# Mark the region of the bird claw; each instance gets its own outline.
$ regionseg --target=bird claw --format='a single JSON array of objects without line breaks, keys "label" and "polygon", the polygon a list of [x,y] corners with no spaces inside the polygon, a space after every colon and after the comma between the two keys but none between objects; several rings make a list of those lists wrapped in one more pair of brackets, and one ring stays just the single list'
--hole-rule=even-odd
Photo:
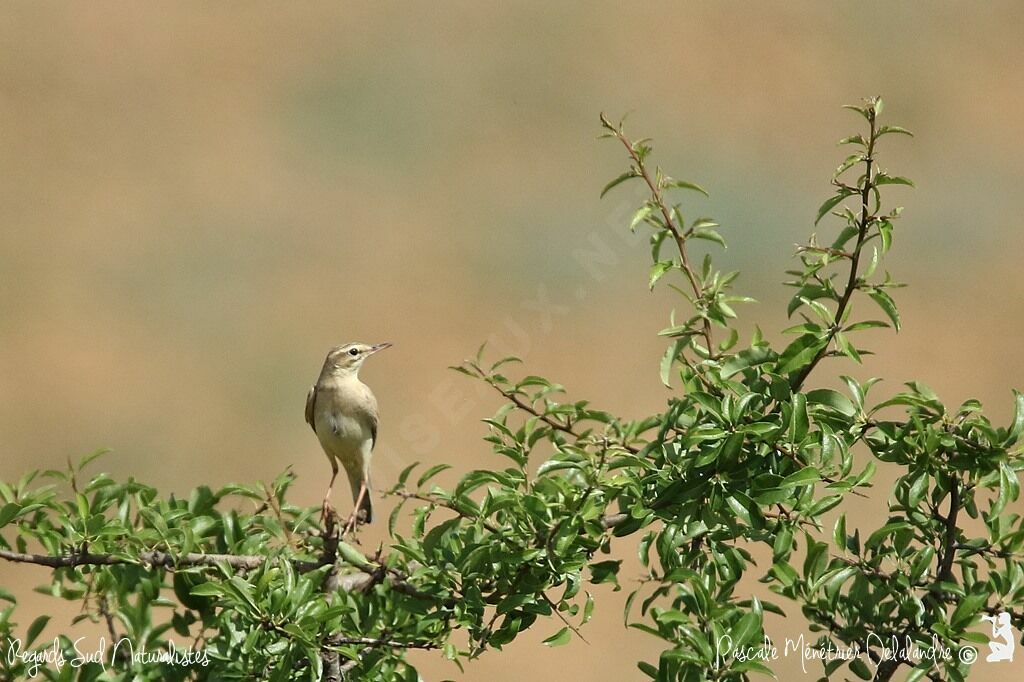
[{"label": "bird claw", "polygon": [[346,536],[357,529],[360,522],[359,515],[355,512],[353,512],[346,521],[342,531],[342,536]]},{"label": "bird claw", "polygon": [[336,512],[327,499],[325,499],[322,506],[321,515],[322,524],[326,527],[328,524],[333,525],[334,518],[336,517]]}]

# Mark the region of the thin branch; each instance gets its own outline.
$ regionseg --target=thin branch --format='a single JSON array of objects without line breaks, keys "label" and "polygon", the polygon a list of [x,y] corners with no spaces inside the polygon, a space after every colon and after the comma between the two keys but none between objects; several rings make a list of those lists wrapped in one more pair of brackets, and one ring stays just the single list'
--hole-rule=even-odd
[{"label": "thin branch", "polygon": [[576,519],[586,503],[596,488],[604,469],[609,445],[607,438],[604,441],[604,446],[601,450],[596,474],[593,480],[589,482],[583,494],[568,512],[560,517],[547,533],[545,545],[549,551],[552,549],[552,543],[563,526],[566,520],[571,519]]},{"label": "thin branch", "polygon": [[357,666],[359,665],[361,657],[368,653],[372,650],[372,647],[367,647],[359,653],[357,658],[351,659],[339,667],[339,677],[342,679]]},{"label": "thin branch", "polygon": [[872,182],[873,152],[876,139],[876,118],[873,106],[868,108],[870,131],[867,150],[864,161],[866,165],[864,185],[861,191],[861,214],[858,226],[857,240],[850,259],[850,267],[846,287],[839,301],[832,326],[829,331],[826,342],[813,358],[796,376],[791,385],[793,392],[798,391],[808,376],[826,355],[833,339],[839,331],[843,317],[851,300],[853,292],[857,289],[857,283],[860,259],[872,217],[869,211],[871,190],[875,187]]},{"label": "thin branch", "polygon": [[980,555],[1004,559],[1024,560],[1024,553],[1000,549],[990,544],[979,546],[973,546],[961,543],[955,545],[956,550],[961,552],[966,556]]},{"label": "thin branch", "polygon": [[339,646],[345,644],[365,644],[364,648],[360,649],[355,658],[350,658],[338,668],[338,677],[342,680],[359,665],[361,658],[375,649],[384,647],[396,649],[435,649],[439,646],[431,642],[401,642],[394,640],[382,638],[376,639],[372,637],[335,637],[330,640],[329,646]]},{"label": "thin branch", "polygon": [[[267,557],[256,555],[243,555],[190,553],[176,556],[158,551],[140,552],[136,558],[107,554],[80,552],[63,555],[51,555],[15,552],[8,550],[0,549],[0,558],[15,563],[29,563],[54,568],[63,568],[83,566],[123,565],[142,563],[169,569],[197,566],[213,566],[222,562],[240,570],[253,570],[267,561]],[[293,564],[305,573],[318,567],[320,563],[295,560]]]},{"label": "thin branch", "polygon": [[[865,560],[854,560],[830,554],[830,558],[843,563],[860,571],[862,575],[876,579],[883,583],[889,583],[895,579],[893,575],[870,565]],[[923,588],[928,586],[923,583],[911,584],[911,587],[918,588]]]},{"label": "thin branch", "polygon": [[341,636],[330,638],[327,643],[331,646],[338,646],[358,644],[364,645],[368,648],[393,648],[416,649],[437,649],[438,645],[433,642],[405,642],[381,638],[355,637],[346,637]]},{"label": "thin branch", "polygon": [[110,610],[108,602],[105,596],[100,596],[98,602],[98,609],[100,614],[104,619],[112,642],[118,642],[120,639],[117,634],[113,615]]},{"label": "thin branch", "polygon": [[591,644],[581,633],[578,627],[573,624],[558,610],[557,606],[545,592],[541,590],[540,594],[544,601],[548,604],[552,611],[563,623],[567,627],[586,644]]},{"label": "thin branch", "polygon": [[[584,436],[574,429],[571,423],[561,421],[537,409],[532,403],[525,400],[517,393],[506,389],[499,385],[487,381],[506,399],[513,403],[519,409],[541,420],[554,429],[572,436],[578,440]],[[615,445],[633,454],[639,453],[642,448],[618,441]]]},{"label": "thin branch", "polygon": [[[337,555],[340,538],[336,522],[336,515],[332,512],[327,515],[325,525],[321,534],[323,541],[323,551],[321,555],[321,563],[330,567],[322,582],[321,592],[328,597],[337,591],[339,586],[339,579],[337,563]],[[341,678],[340,663],[340,657],[337,651],[328,646],[322,646],[320,652],[320,657],[322,664],[321,682],[340,682]]]},{"label": "thin branch", "polygon": [[463,518],[470,521],[480,521],[484,528],[495,535],[501,535],[501,531],[494,525],[482,518],[468,513],[458,507],[452,502],[439,498],[412,492],[405,490],[394,490],[392,493],[405,499],[413,499],[429,503],[451,511]]},{"label": "thin branch", "polygon": [[952,569],[956,554],[957,519],[960,509],[960,480],[954,476],[949,494],[950,508],[945,520],[945,531],[943,545],[936,579],[937,583],[947,581],[952,578]]},{"label": "thin branch", "polygon": [[624,523],[629,520],[630,516],[628,513],[617,513],[615,514],[611,514],[604,516],[601,520],[601,524],[604,529],[612,529]]},{"label": "thin branch", "polygon": [[[498,608],[495,608],[489,620],[482,630],[487,635],[478,637],[479,642],[472,650],[468,656],[472,659],[478,657],[485,651],[490,641],[490,637],[493,633],[493,627],[502,614]],[[515,594],[514,590],[518,589],[519,584],[524,575],[530,570],[530,563],[522,562],[519,566],[511,580],[512,589],[508,593]]]},{"label": "thin branch", "polygon": [[[293,537],[276,496],[268,487],[265,482],[261,483],[266,499],[263,506],[268,505],[273,510],[275,517],[281,526],[285,534],[288,544],[291,544]],[[257,510],[256,514],[263,513]]]},{"label": "thin branch", "polygon": [[[776,443],[773,446],[775,450],[795,463],[802,469],[811,466],[799,459],[796,453],[781,446]],[[835,484],[839,482],[834,479],[824,475],[820,475],[820,480],[827,484]],[[868,496],[854,489],[850,489],[850,493],[856,496],[867,499]]]},{"label": "thin branch", "polygon": [[[268,562],[277,562],[280,558],[255,555],[241,555],[190,553],[178,556],[158,551],[140,552],[136,558],[109,554],[81,553],[54,555],[23,553],[0,549],[0,558],[9,562],[37,565],[56,569],[86,566],[145,565],[172,570],[200,566],[214,566],[218,564],[225,564],[237,570],[253,570]],[[362,572],[339,576],[338,588],[347,591],[359,590],[367,581],[367,577]],[[289,561],[298,573],[307,573],[326,565],[319,561],[293,559]]]},{"label": "thin branch", "polygon": [[[635,171],[644,181],[650,190],[653,201],[660,211],[666,228],[671,234],[680,256],[680,265],[694,293],[695,301],[699,304],[705,296],[705,292],[689,261],[685,243],[686,239],[683,226],[677,225],[672,217],[671,212],[664,200],[663,189],[651,176],[642,158],[632,143],[621,130],[612,125],[602,115],[602,121],[607,128],[612,131],[617,139],[622,143],[634,164]],[[706,316],[702,315],[703,326],[702,330],[709,358],[713,360],[717,358],[714,346],[710,321]]]}]

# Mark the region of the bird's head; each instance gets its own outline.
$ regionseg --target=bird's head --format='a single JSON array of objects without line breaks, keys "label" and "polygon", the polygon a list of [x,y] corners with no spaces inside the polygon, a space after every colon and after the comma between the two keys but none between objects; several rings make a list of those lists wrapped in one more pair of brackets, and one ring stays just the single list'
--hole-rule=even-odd
[{"label": "bird's head", "polygon": [[392,343],[367,344],[356,342],[335,347],[328,353],[324,366],[324,373],[338,376],[351,375],[355,376],[366,359],[377,352],[390,347]]}]

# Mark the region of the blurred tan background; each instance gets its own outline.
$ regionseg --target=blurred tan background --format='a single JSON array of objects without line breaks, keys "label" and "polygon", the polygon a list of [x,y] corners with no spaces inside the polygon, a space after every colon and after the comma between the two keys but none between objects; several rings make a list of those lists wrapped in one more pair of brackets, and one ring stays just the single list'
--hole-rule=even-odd
[{"label": "blurred tan background", "polygon": [[[497,463],[479,438],[496,401],[447,369],[487,340],[599,405],[633,416],[660,409],[666,397],[656,372],[664,344],[656,335],[677,300],[646,291],[647,248],[628,239],[625,224],[637,196],[624,189],[599,202],[599,188],[626,167],[619,147],[595,140],[598,112],[633,112],[628,126],[636,136],[653,136],[662,166],[711,190],[690,212],[718,217],[732,246],[719,262],[744,271],[737,288],[762,302],[742,312],[772,334],[785,326],[783,277],[842,156],[834,141],[857,130],[859,119],[838,107],[874,93],[886,96],[888,120],[914,130],[916,139],[886,138],[881,166],[914,179],[920,188],[889,193],[907,208],[888,267],[911,288],[896,292],[906,331],[873,337],[880,357],[842,371],[886,377],[883,393],[914,377],[925,380],[949,402],[980,397],[998,422],[1010,418],[1013,386],[1024,388],[1024,303],[1018,265],[1024,240],[1020,186],[1024,185],[1024,8],[1015,3],[811,3],[450,3],[108,4],[7,3],[0,11],[0,479],[62,464],[101,446],[114,448],[100,466],[181,492],[196,484],[269,479],[291,464],[299,476],[295,501],[318,504],[330,468],[302,417],[303,400],[329,346],[351,340],[395,342],[363,370],[383,408],[375,484],[386,488],[410,461],[450,461],[461,470]],[[431,657],[420,657],[426,678],[515,680],[542,673],[550,678],[641,679],[633,663],[660,650],[649,636],[621,630],[621,595],[603,595],[590,643],[551,650],[536,645],[557,623],[471,666],[465,675]],[[0,581],[27,589],[41,577],[37,570],[0,566]],[[53,602],[29,601],[19,610],[21,621],[54,608]],[[1024,668],[980,667],[978,678]]]}]

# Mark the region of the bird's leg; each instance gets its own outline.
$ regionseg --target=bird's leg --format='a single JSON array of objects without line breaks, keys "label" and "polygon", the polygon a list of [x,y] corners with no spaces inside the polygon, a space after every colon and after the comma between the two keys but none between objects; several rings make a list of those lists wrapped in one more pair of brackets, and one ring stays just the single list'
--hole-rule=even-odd
[{"label": "bird's leg", "polygon": [[332,456],[331,460],[332,470],[332,477],[323,502],[321,521],[326,524],[328,518],[334,514],[334,511],[330,504],[330,498],[333,486],[337,476],[339,468],[336,460]]},{"label": "bird's leg", "polygon": [[359,494],[356,498],[354,508],[343,530],[343,535],[346,535],[357,527],[361,520],[360,514],[362,503],[368,493],[368,490],[365,481],[360,486]]}]

